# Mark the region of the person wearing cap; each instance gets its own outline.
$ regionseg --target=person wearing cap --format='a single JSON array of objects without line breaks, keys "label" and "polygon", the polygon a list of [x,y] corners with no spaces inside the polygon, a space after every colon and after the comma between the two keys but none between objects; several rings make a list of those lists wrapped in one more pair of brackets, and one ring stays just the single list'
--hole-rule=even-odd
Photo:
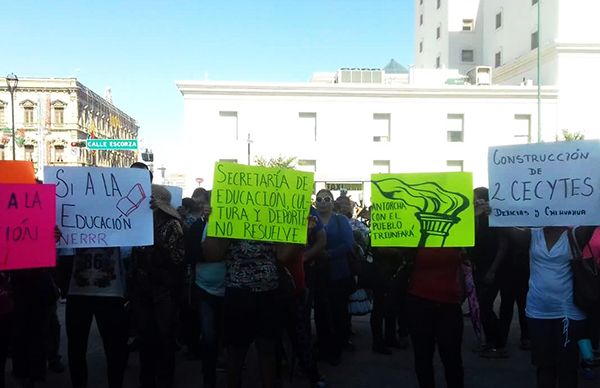
[{"label": "person wearing cap", "polygon": [[145,247],[135,247],[132,253],[136,266],[134,273],[136,296],[135,308],[139,317],[140,363],[140,388],[168,388],[173,386],[175,362],[177,310],[179,296],[184,277],[184,235],[181,221],[178,212],[170,205],[171,195],[164,186],[152,185],[151,207],[154,215],[154,245]]}]

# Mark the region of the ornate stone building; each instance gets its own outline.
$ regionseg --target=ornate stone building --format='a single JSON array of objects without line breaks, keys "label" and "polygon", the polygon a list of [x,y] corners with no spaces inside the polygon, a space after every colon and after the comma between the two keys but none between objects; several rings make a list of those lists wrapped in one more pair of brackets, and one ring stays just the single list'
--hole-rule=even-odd
[{"label": "ornate stone building", "polygon": [[[134,119],[113,105],[110,96],[103,98],[82,84],[75,78],[20,78],[14,96],[16,160],[33,160],[37,170],[39,165],[53,165],[127,167],[138,159],[138,151],[93,151],[85,148],[85,140],[89,138],[128,139],[137,139],[139,127]],[[0,159],[12,159],[11,98],[5,79],[0,77]]]}]

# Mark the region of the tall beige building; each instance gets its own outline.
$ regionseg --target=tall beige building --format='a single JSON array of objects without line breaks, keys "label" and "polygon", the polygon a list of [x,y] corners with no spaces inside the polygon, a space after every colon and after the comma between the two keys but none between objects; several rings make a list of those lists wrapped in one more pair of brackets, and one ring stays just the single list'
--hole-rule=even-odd
[{"label": "tall beige building", "polygon": [[[110,139],[137,139],[139,127],[135,120],[112,104],[110,94],[103,98],[82,84],[75,78],[20,78],[14,96],[14,108],[16,155],[16,160],[32,160],[36,168],[40,165],[97,166],[110,167],[127,167],[138,159],[138,151],[92,151],[83,146],[87,138]],[[0,78],[0,160],[12,159],[12,139],[11,96],[4,78]]]}]

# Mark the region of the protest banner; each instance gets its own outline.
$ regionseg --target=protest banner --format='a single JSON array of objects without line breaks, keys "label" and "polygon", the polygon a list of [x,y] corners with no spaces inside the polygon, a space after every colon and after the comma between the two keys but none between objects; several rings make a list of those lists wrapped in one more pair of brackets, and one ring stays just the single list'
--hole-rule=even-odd
[{"label": "protest banner", "polygon": [[474,245],[474,219],[472,174],[460,172],[442,173],[378,174],[372,174],[371,240],[373,246],[380,247],[469,247]]},{"label": "protest banner", "polygon": [[30,161],[22,161],[2,160],[0,163],[0,183],[28,184],[32,184],[36,183],[33,163]]},{"label": "protest banner", "polygon": [[176,186],[171,186],[165,185],[164,187],[168,190],[171,195],[171,201],[170,203],[172,207],[176,209],[182,205],[183,191],[184,190],[180,187]]},{"label": "protest banner", "polygon": [[55,227],[55,186],[38,184],[0,184],[0,271],[44,267],[54,267],[56,262],[56,245],[54,233]]},{"label": "protest banner", "polygon": [[307,233],[307,224],[313,188],[313,174],[289,169],[271,168],[242,165],[231,163],[216,163],[211,203],[212,211],[207,229],[208,236],[277,242],[306,243]]},{"label": "protest banner", "polygon": [[45,182],[56,184],[56,222],[62,233],[58,247],[73,248],[153,245],[153,216],[150,208],[151,186],[148,171],[142,169],[82,167],[44,167]]},{"label": "protest banner", "polygon": [[573,141],[492,147],[488,151],[489,187],[492,212],[490,216],[490,226],[502,227],[521,226],[539,227],[550,226],[599,225],[600,219],[600,140],[591,141]]}]

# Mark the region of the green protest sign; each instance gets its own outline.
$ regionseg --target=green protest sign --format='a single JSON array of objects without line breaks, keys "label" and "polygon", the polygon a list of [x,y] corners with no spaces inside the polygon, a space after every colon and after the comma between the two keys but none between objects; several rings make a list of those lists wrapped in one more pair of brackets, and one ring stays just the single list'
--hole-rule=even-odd
[{"label": "green protest sign", "polygon": [[474,245],[474,218],[472,174],[459,172],[443,173],[383,174],[372,174],[371,238],[373,246],[382,247],[468,247]]},{"label": "green protest sign", "polygon": [[207,235],[213,237],[223,237],[228,238],[305,244],[307,236],[307,224],[313,188],[313,174],[288,169],[260,167],[218,162],[215,166],[213,189],[211,197],[212,212],[208,226]]}]

